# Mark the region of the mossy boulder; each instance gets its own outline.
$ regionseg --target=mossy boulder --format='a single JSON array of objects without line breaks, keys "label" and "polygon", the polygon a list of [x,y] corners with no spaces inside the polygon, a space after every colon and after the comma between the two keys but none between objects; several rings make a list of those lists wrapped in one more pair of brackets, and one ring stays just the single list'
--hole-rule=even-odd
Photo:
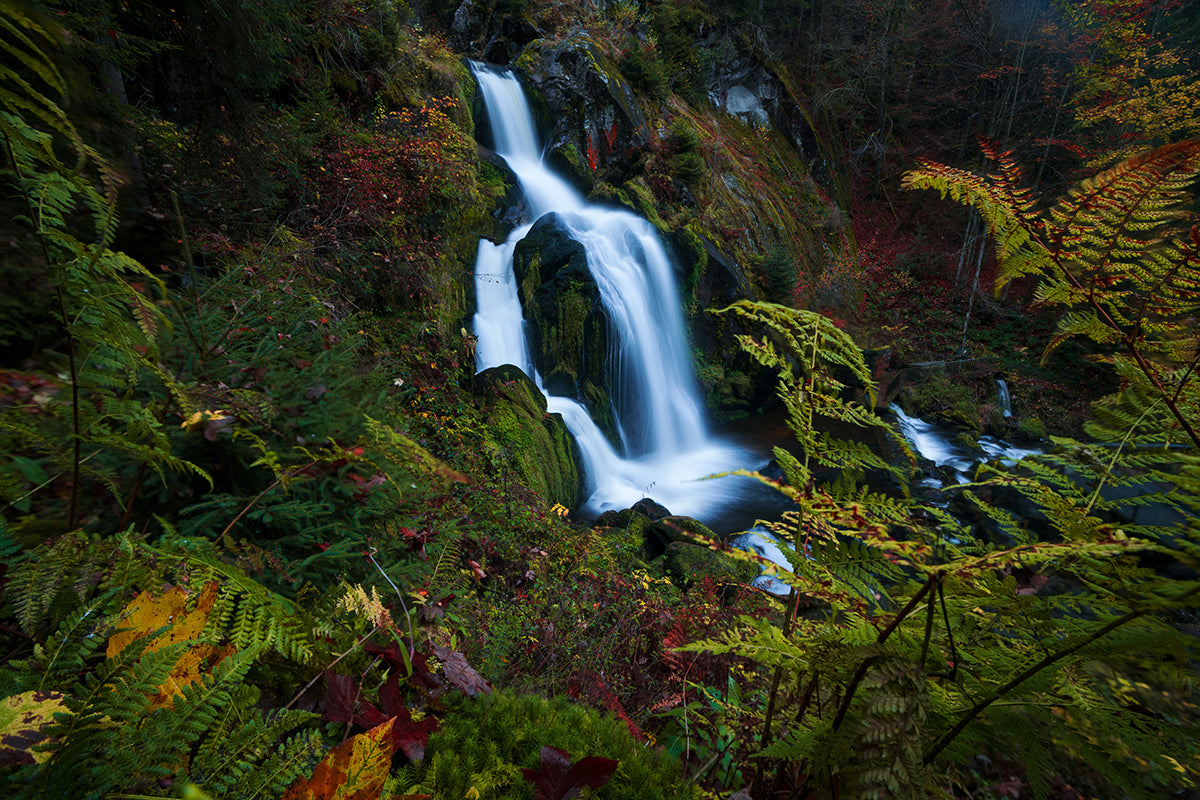
[{"label": "mossy boulder", "polygon": [[711,530],[694,518],[672,515],[659,503],[646,499],[629,509],[605,512],[596,521],[597,526],[613,529],[641,531],[643,555],[648,564],[655,565],[681,590],[708,579],[717,584],[750,585],[759,573],[757,566],[714,550],[699,542],[720,540]]},{"label": "mossy boulder", "polygon": [[702,546],[681,542],[677,542],[670,545],[663,557],[665,571],[677,587],[685,589],[708,580],[717,585],[750,585],[760,572],[754,564]]},{"label": "mossy boulder", "polygon": [[540,95],[538,114],[548,129],[545,136],[553,165],[573,176],[578,183],[590,185],[597,180],[605,180],[628,172],[637,156],[652,138],[652,133],[632,89],[616,64],[587,32],[578,30],[552,45],[543,40],[531,42],[516,63]]},{"label": "mossy boulder", "polygon": [[600,291],[589,269],[583,246],[571,237],[561,217],[552,212],[538,220],[514,250],[514,271],[524,312],[529,324],[529,343],[534,363],[551,393],[573,398],[583,403],[596,423],[615,445],[619,440],[607,389],[607,356],[609,349],[609,324],[600,297]]},{"label": "mossy boulder", "polygon": [[582,500],[584,485],[577,446],[560,415],[547,413],[546,399],[530,378],[515,365],[503,365],[483,371],[476,376],[476,393],[482,400],[488,420],[488,444],[523,483],[538,493],[548,504],[559,503],[569,508],[577,506]]},{"label": "mossy boulder", "polygon": [[702,542],[717,542],[720,538],[698,520],[682,516],[669,516],[653,521],[644,528],[643,541],[644,552],[648,563],[660,558],[663,572],[681,589],[709,580],[719,585],[726,584],[749,585],[757,576],[759,571],[755,565],[709,548]]}]

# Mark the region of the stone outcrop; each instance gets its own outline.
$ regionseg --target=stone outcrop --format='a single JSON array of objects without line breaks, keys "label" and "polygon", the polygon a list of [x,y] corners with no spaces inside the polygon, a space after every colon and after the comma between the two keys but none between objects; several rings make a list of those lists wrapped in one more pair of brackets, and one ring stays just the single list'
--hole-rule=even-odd
[{"label": "stone outcrop", "polygon": [[575,398],[586,405],[593,419],[615,445],[619,441],[607,388],[607,360],[609,349],[609,324],[600,299],[599,289],[588,267],[583,246],[569,236],[560,216],[553,212],[539,219],[514,251],[514,271],[523,308],[528,322],[528,339],[535,366],[551,394]]},{"label": "stone outcrop", "polygon": [[583,183],[605,180],[617,183],[614,177],[627,172],[634,158],[650,139],[651,133],[631,88],[617,67],[585,32],[578,31],[551,47],[542,47],[535,43],[526,48],[516,64],[540,96],[540,118],[549,121],[550,129],[545,132],[545,140],[555,165]]},{"label": "stone outcrop", "polygon": [[730,114],[758,127],[769,127],[773,121],[781,118],[786,102],[786,92],[782,83],[762,61],[741,48],[734,48],[731,43],[720,41],[721,34],[714,34],[709,46],[728,52],[729,57],[716,59],[706,87],[710,101]]},{"label": "stone outcrop", "polygon": [[496,8],[503,5],[499,0],[463,0],[455,12],[450,31],[450,44],[456,51],[469,54],[475,58],[494,63],[506,64],[516,57],[522,47],[540,35],[537,29],[519,14],[513,14],[509,8]]},{"label": "stone outcrop", "polygon": [[547,413],[546,399],[530,378],[515,365],[503,365],[483,371],[476,376],[476,393],[481,399],[490,422],[495,441],[491,443],[506,468],[511,470],[517,479],[538,493],[548,504],[559,503],[571,509],[581,503],[584,485],[577,446],[560,415]]}]

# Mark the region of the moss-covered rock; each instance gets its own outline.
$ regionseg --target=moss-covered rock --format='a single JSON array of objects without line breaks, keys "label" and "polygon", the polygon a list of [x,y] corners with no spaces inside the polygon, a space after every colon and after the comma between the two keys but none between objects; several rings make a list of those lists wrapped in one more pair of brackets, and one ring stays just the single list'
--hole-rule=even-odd
[{"label": "moss-covered rock", "polygon": [[652,137],[647,121],[633,91],[616,64],[586,31],[579,30],[552,44],[544,40],[531,42],[518,60],[530,83],[540,92],[538,114],[548,129],[546,136],[552,163],[572,176],[578,183],[590,185],[596,180],[607,179],[627,173],[634,159]]},{"label": "moss-covered rock", "polygon": [[514,365],[503,365],[483,371],[476,376],[476,393],[482,398],[488,421],[487,437],[488,445],[516,475],[519,480],[542,496],[548,504],[559,503],[572,509],[582,501],[583,478],[577,446],[560,415],[547,413],[546,399],[530,378]]},{"label": "moss-covered rock", "polygon": [[534,362],[548,389],[555,394],[572,397],[584,403],[593,419],[615,445],[619,439],[607,390],[607,356],[609,349],[609,324],[600,299],[600,293],[588,267],[583,245],[571,238],[560,216],[553,213],[541,218],[514,250],[514,272],[525,315],[529,322],[529,343]]},{"label": "moss-covered rock", "polygon": [[641,532],[642,553],[647,563],[656,567],[678,587],[684,589],[708,579],[718,584],[750,585],[758,574],[758,568],[754,564],[731,557],[697,542],[718,541],[718,537],[699,521],[689,517],[670,515],[666,508],[647,498],[628,510],[604,512],[596,521],[597,527],[607,528],[611,531]]},{"label": "moss-covered rock", "polygon": [[716,542],[720,538],[698,520],[682,516],[669,516],[651,522],[644,527],[643,546],[647,561],[661,560],[662,570],[678,588],[684,589],[708,579],[717,584],[731,584],[748,585],[758,576],[758,568],[753,564],[730,556],[707,547],[703,542]]},{"label": "moss-covered rock", "polygon": [[758,569],[752,564],[702,546],[677,541],[670,545],[663,557],[665,571],[675,585],[682,589],[709,580],[718,585],[732,584],[749,586],[758,575]]}]

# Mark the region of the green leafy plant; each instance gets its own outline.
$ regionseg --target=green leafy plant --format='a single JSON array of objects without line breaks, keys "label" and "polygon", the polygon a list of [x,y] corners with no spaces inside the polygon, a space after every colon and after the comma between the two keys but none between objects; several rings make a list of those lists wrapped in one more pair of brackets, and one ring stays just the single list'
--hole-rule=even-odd
[{"label": "green leafy plant", "polygon": [[[261,691],[244,680],[270,654],[302,663],[311,659],[314,622],[287,600],[266,590],[235,564],[222,560],[208,547],[169,536],[152,546],[132,534],[100,538],[80,533],[64,536],[11,566],[5,599],[33,642],[27,659],[13,659],[0,668],[0,693],[11,696],[32,690],[61,697],[62,713],[42,729],[44,755],[0,776],[14,797],[40,797],[67,792],[91,798],[122,790],[152,791],[158,779],[194,781],[210,790],[225,789],[224,796],[250,797],[264,790],[276,796],[297,776],[309,770],[325,749],[322,739],[311,730],[292,733],[313,717],[308,712],[258,709]],[[174,582],[176,589],[162,592],[163,582]],[[198,589],[189,594],[181,588],[190,584]]]},{"label": "green leafy plant", "polygon": [[[854,376],[866,370],[852,344],[810,313],[745,305],[737,311],[763,326],[764,338],[745,337],[743,345],[781,373],[780,393],[805,452],[801,459],[778,453],[789,483],[780,487],[799,507],[771,527],[793,545],[792,570],[775,570],[792,588],[784,626],[747,618],[740,630],[687,647],[746,655],[774,671],[760,741],[760,756],[773,766],[754,779],[758,791],[790,790],[804,797],[945,797],[944,771],[953,773],[976,753],[1016,753],[1037,796],[1046,796],[1051,777],[1063,771],[1054,758],[1079,759],[1103,781],[1149,798],[1195,779],[1184,765],[1194,759],[1196,719],[1142,714],[1136,707],[1111,702],[1110,684],[1092,667],[1101,662],[1118,674],[1141,675],[1186,697],[1193,691],[1184,675],[1196,644],[1169,624],[1171,613],[1197,604],[1200,582],[1158,575],[1139,562],[1138,554],[1161,551],[1171,539],[1173,557],[1196,569],[1195,531],[1119,526],[1099,516],[1098,487],[1071,490],[1072,476],[1051,463],[1032,465],[1030,477],[1003,474],[977,487],[976,503],[1004,526],[1011,544],[986,546],[943,511],[849,489],[844,480],[821,485],[810,466],[820,461],[851,469],[874,461],[818,432],[818,414],[856,420],[862,413],[835,397],[817,365],[844,362]],[[982,494],[1018,486],[1038,503],[1057,535],[1057,541],[1040,541],[1013,516],[983,501]],[[1026,746],[1030,729],[1040,731],[1038,748]]]},{"label": "green leafy plant", "polygon": [[983,140],[984,154],[997,163],[999,172],[985,176],[931,162],[905,175],[904,188],[932,188],[979,211],[994,238],[1000,268],[997,291],[1020,277],[1036,277],[1035,305],[1061,311],[1055,335],[1046,347],[1046,355],[1068,338],[1083,336],[1117,351],[1110,357],[1121,378],[1154,397],[1173,419],[1174,438],[1169,427],[1160,429],[1168,440],[1187,442],[1200,449],[1200,434],[1194,421],[1200,410],[1200,349],[1195,318],[1200,306],[1200,228],[1189,205],[1194,201],[1193,186],[1200,172],[1200,140],[1188,140],[1138,155],[1080,183],[1044,210],[1022,181],[1022,172],[1010,154]]},{"label": "green leafy plant", "polygon": [[[0,132],[5,142],[3,180],[14,188],[23,206],[22,221],[28,225],[54,290],[66,362],[65,392],[55,392],[40,408],[8,407],[0,418],[0,430],[17,451],[38,461],[52,477],[34,490],[55,484],[68,486],[70,499],[64,527],[71,530],[79,520],[78,496],[85,479],[102,483],[119,500],[124,495],[111,455],[147,465],[159,472],[191,473],[207,478],[202,469],[172,454],[159,410],[129,395],[128,388],[142,378],[160,382],[167,404],[191,405],[164,364],[158,349],[159,335],[168,323],[157,301],[163,288],[159,279],[130,257],[111,249],[117,228],[116,206],[119,177],[115,170],[81,139],[60,105],[67,86],[45,50],[51,34],[19,5],[6,1],[0,47],[19,67],[4,67]],[[3,465],[4,471],[29,472],[9,457]],[[64,143],[75,160],[70,165],[59,158]],[[42,417],[61,421],[61,429],[52,432]],[[2,485],[24,487],[25,481],[5,481]]]}]

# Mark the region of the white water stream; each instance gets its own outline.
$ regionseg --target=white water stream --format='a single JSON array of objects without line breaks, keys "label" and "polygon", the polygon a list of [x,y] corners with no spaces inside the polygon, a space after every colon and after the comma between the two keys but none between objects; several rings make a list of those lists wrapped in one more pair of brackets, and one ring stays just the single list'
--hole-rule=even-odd
[{"label": "white water stream", "polygon": [[[895,416],[901,432],[919,454],[939,467],[949,468],[959,484],[970,482],[974,466],[985,460],[998,460],[1010,467],[1026,456],[1043,453],[1039,448],[1020,448],[990,436],[983,436],[978,439],[978,448],[968,447],[959,440],[960,430],[956,428],[930,423],[916,417],[910,417],[897,405],[893,404],[890,409]],[[922,482],[932,488],[940,488],[941,484],[935,477]]]},{"label": "white water stream", "polygon": [[539,217],[557,211],[573,239],[582,244],[613,332],[619,340],[609,355],[616,381],[609,389],[623,447],[617,452],[576,399],[547,394],[549,411],[561,414],[580,447],[589,495],[584,511],[592,513],[629,507],[644,497],[652,497],[672,512],[704,520],[745,491],[746,479],[727,478],[711,481],[698,480],[714,473],[755,466],[748,451],[712,436],[706,426],[702,400],[691,367],[690,351],[671,261],[651,224],[629,212],[591,205],[565,181],[545,166],[534,123],[519,83],[512,73],[472,64],[491,122],[496,151],[514,172],[524,194],[529,224],[516,228],[502,244],[480,241],[476,267],[477,312],[474,321],[477,371],[508,363],[520,367],[545,391],[528,348],[523,315],[513,271],[513,251]]}]

